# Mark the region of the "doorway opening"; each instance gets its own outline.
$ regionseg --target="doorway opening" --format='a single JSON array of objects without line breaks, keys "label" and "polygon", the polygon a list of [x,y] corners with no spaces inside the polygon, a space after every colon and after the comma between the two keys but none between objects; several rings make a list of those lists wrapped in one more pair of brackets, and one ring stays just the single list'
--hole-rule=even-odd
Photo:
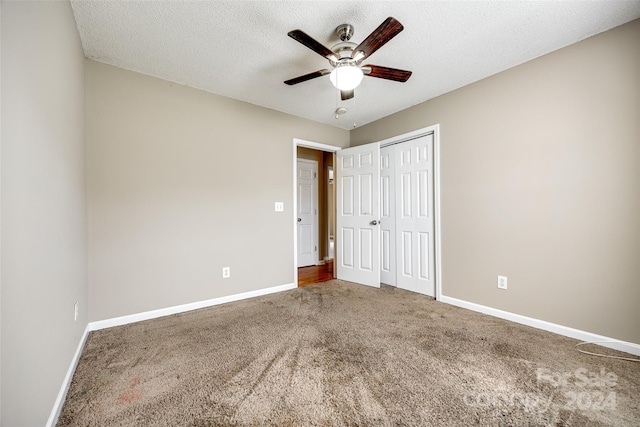
[{"label": "doorway opening", "polygon": [[294,139],[294,227],[294,275],[295,283],[299,286],[305,286],[334,279],[335,237],[335,220],[336,208],[334,178],[334,171],[335,153],[339,147]]}]

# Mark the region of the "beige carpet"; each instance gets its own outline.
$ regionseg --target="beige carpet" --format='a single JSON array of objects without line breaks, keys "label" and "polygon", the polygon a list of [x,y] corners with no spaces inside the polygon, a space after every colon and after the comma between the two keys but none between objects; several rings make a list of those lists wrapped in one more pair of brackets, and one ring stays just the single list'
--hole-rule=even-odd
[{"label": "beige carpet", "polygon": [[[429,298],[390,287],[375,289],[336,280],[308,287],[92,333],[83,352],[58,423],[62,426],[203,426],[227,425],[252,426],[350,425],[513,426],[640,426],[640,364],[584,355],[573,349],[577,341],[440,303]],[[593,345],[597,351],[625,355]]]}]

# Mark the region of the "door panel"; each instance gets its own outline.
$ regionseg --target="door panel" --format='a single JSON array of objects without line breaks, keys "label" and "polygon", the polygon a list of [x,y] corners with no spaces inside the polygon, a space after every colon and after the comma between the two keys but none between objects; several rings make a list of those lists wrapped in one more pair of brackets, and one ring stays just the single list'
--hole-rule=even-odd
[{"label": "door panel", "polygon": [[401,175],[401,192],[400,190],[401,197],[401,207],[402,209],[401,214],[401,218],[405,218],[410,219],[412,216],[412,208],[411,203],[412,199],[411,186],[411,180],[412,178],[411,173],[405,173]]},{"label": "door panel", "polygon": [[338,244],[339,249],[336,255],[336,272],[339,279],[376,287],[380,286],[380,241],[378,225],[373,224],[374,219],[378,223],[380,177],[379,162],[379,144],[374,143],[338,151],[337,171],[338,213],[336,220],[339,236],[341,240]]},{"label": "door panel", "polygon": [[433,166],[432,162],[433,148],[433,135],[429,135],[405,142],[396,146],[399,154],[396,164],[396,175],[400,178],[395,190],[401,199],[397,206],[396,228],[397,236],[397,264],[401,270],[397,276],[397,286],[401,288],[435,297],[435,288],[434,271],[435,265],[433,232],[434,228],[433,211]]},{"label": "door panel", "polygon": [[429,187],[428,170],[421,171],[417,171],[417,183],[418,189],[416,197],[418,198],[417,203],[418,209],[417,214],[417,218],[422,219],[426,218],[427,220],[430,216],[428,210],[429,205],[429,201],[431,194]]},{"label": "door panel", "polygon": [[430,272],[429,267],[429,262],[428,262],[430,254],[429,248],[430,246],[428,233],[418,233],[419,240],[418,249],[418,261],[419,263],[418,278],[424,280],[429,280],[429,276]]},{"label": "door panel", "polygon": [[402,271],[402,275],[406,277],[412,277],[412,268],[413,264],[412,253],[412,233],[405,231],[401,233],[402,245],[400,246],[401,250],[400,254],[401,264],[403,267]]},{"label": "door panel", "polygon": [[[388,272],[392,269],[391,258],[391,250],[390,246],[391,238],[391,234],[389,230],[381,230],[381,271],[383,274],[381,277],[381,282],[383,283],[392,284],[387,282],[384,277],[384,273]],[[392,283],[395,284],[395,280],[394,279]]]},{"label": "door panel", "polygon": [[317,162],[308,160],[299,159],[297,162],[297,188],[298,252],[297,256],[298,262],[298,267],[302,267],[311,265],[315,265],[318,260],[318,243],[317,233],[318,227],[317,204],[318,197],[317,170]]},{"label": "door panel", "polygon": [[379,230],[365,229],[360,229],[360,237],[359,241],[360,249],[360,269],[367,271],[372,271],[374,262],[373,261],[374,256],[373,249],[373,233]]},{"label": "door panel", "polygon": [[[306,255],[313,256],[313,240],[312,225],[302,224],[298,226],[299,242],[299,254],[304,256]],[[299,257],[299,264],[300,262],[300,255]]]},{"label": "door panel", "polygon": [[342,205],[342,214],[344,215],[353,216],[354,212],[353,205],[354,207],[354,195],[353,176],[348,176],[340,179],[342,186],[343,190]]},{"label": "door panel", "polygon": [[362,216],[371,216],[373,212],[372,204],[372,200],[373,178],[372,174],[367,174],[359,176],[359,192],[360,200],[358,204],[361,217]]},{"label": "door panel", "polygon": [[342,260],[345,267],[354,268],[354,232],[353,228],[344,227],[342,230],[341,243],[342,241]]}]

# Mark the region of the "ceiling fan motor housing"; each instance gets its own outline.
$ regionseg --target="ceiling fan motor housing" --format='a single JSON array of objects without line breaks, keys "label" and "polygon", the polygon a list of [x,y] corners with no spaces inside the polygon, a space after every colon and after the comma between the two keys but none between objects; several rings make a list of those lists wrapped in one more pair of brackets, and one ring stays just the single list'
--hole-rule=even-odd
[{"label": "ceiling fan motor housing", "polygon": [[335,54],[338,60],[347,59],[345,58],[351,59],[353,50],[357,47],[356,43],[346,41],[335,44],[331,49]]},{"label": "ceiling fan motor housing", "polygon": [[352,25],[348,24],[342,24],[336,28],[336,33],[342,42],[343,41],[349,41],[352,36],[353,36],[354,32],[354,28]]}]

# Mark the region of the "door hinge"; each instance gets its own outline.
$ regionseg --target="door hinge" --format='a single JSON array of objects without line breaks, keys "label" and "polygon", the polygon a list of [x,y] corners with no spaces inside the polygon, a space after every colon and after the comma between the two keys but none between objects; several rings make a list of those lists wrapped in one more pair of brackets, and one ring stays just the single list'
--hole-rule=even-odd
[{"label": "door hinge", "polygon": [[314,251],[317,252],[317,246],[314,246]]},{"label": "door hinge", "polygon": [[316,179],[317,178],[317,174],[315,171],[313,174],[313,178]]}]

